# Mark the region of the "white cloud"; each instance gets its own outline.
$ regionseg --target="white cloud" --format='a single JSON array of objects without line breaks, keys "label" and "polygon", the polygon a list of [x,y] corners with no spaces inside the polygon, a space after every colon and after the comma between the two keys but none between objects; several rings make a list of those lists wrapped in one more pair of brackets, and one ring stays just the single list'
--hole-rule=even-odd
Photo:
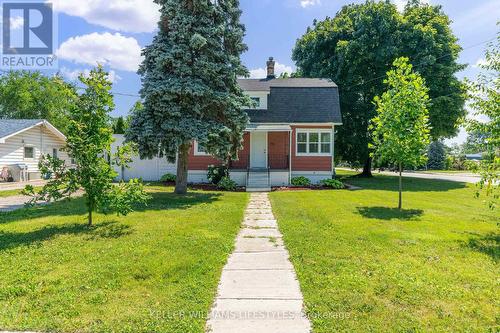
[{"label": "white cloud", "polygon": [[321,0],[301,0],[300,3],[300,5],[304,8],[311,7],[309,6],[319,5],[321,4]]},{"label": "white cloud", "polygon": [[481,66],[489,65],[488,64],[488,63],[486,59],[484,58],[479,58],[474,65],[471,66],[474,68],[481,68]]},{"label": "white cloud", "polygon": [[141,48],[135,38],[122,36],[120,33],[111,34],[107,33],[93,33],[86,35],[73,37],[64,42],[57,51],[57,56],[61,59],[74,62],[75,63],[95,66],[97,63],[108,66],[113,69],[136,72],[142,60],[141,53]]},{"label": "white cloud", "polygon": [[[398,8],[399,11],[402,12],[403,12],[408,1],[409,0],[394,0],[394,2]],[[422,3],[430,4],[430,0],[421,0]]]},{"label": "white cloud", "polygon": [[20,16],[10,17],[10,26],[11,30],[16,30],[22,27],[23,27],[24,23],[24,18]]},{"label": "white cloud", "polygon": [[[159,6],[151,0],[86,0],[82,1],[78,0],[60,0],[54,3],[54,8],[58,11],[68,15],[80,17],[90,23],[119,31],[139,33],[144,32],[153,32],[156,28],[160,17]],[[46,2],[54,2],[51,0],[46,0]]]},{"label": "white cloud", "polygon": [[[82,74],[87,77],[88,77],[90,73],[90,69],[81,69],[71,70],[66,67],[62,67],[60,73],[66,78],[71,81],[77,81],[79,76]],[[114,70],[110,70],[109,72],[108,70],[108,77],[112,83],[114,83],[122,79]]]},{"label": "white cloud", "polygon": [[[268,77],[267,76],[267,69],[265,68],[258,68],[256,69],[250,70],[250,78],[256,79],[260,79]],[[295,70],[290,66],[289,66],[276,62],[275,67],[275,72],[276,76],[278,76],[285,72],[290,74]]]}]

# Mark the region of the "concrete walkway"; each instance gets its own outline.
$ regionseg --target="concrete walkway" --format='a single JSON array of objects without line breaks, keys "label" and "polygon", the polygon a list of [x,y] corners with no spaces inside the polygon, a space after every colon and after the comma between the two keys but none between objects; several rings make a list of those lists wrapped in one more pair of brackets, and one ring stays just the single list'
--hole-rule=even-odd
[{"label": "concrete walkway", "polygon": [[289,260],[288,252],[282,243],[282,237],[273,214],[267,193],[253,193],[248,207],[245,214],[244,226],[237,238],[235,249],[223,271],[218,290],[218,294],[211,315],[207,324],[207,332],[221,333],[308,333],[312,330],[309,320],[303,316],[303,297],[292,265]]}]

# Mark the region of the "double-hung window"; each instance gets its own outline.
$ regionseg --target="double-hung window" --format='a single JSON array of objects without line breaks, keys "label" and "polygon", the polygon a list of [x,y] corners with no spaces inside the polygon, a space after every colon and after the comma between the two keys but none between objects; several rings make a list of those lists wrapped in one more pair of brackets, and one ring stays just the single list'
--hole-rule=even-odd
[{"label": "double-hung window", "polygon": [[332,135],[330,130],[299,130],[297,133],[297,138],[296,151],[298,156],[331,156],[332,152]]},{"label": "double-hung window", "polygon": [[253,103],[252,108],[257,108],[257,109],[261,107],[260,97],[250,97]]},{"label": "double-hung window", "polygon": [[35,151],[34,147],[32,147],[26,146],[28,147],[24,147],[24,159],[34,159],[35,155]]},{"label": "double-hung window", "polygon": [[194,155],[197,156],[206,156],[210,155],[207,153],[206,147],[202,144],[201,144],[196,141],[194,143]]}]

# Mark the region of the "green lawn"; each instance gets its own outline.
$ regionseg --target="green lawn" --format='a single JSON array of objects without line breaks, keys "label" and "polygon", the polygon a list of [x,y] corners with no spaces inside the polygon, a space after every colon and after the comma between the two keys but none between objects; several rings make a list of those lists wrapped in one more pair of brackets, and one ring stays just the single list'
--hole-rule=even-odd
[{"label": "green lawn", "polygon": [[[16,189],[14,190],[10,190],[0,191],[0,198],[3,198],[13,196],[21,195],[23,190],[21,189]],[[34,187],[35,190],[39,190],[43,187]]]},{"label": "green lawn", "polygon": [[36,209],[0,214],[0,329],[66,332],[165,332],[179,333],[204,332],[205,316],[213,301],[223,265],[233,248],[235,237],[240,227],[248,197],[246,193],[228,193],[194,192],[183,198],[173,197],[170,188],[152,187],[154,199],[146,210],[133,213],[127,217],[97,215],[95,227],[89,230],[84,225],[86,221],[82,199],[60,203]]},{"label": "green lawn", "polygon": [[22,190],[16,189],[18,190],[10,190],[0,191],[0,198],[3,198],[13,196],[20,195]]},{"label": "green lawn", "polygon": [[495,332],[500,322],[498,311],[500,304],[499,268],[500,252],[499,246],[500,236],[496,223],[500,221],[500,213],[491,211],[479,200],[474,198],[474,187],[465,184],[431,180],[405,179],[404,212],[397,211],[397,177],[378,176],[373,179],[349,179],[345,181],[364,188],[358,191],[327,191],[275,192],[270,195],[276,215],[304,294],[307,310],[311,315],[315,333],[350,332]]}]

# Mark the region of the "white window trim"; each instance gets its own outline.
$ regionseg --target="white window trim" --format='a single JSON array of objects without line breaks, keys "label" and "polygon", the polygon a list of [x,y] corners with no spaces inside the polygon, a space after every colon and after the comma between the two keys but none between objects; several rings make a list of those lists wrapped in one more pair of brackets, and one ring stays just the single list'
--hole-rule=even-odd
[{"label": "white window trim", "polygon": [[257,101],[254,100],[258,100],[258,104],[259,105],[255,106],[255,109],[261,109],[262,107],[261,97],[257,96],[251,96],[249,97],[253,100],[251,101],[257,102]]},{"label": "white window trim", "polygon": [[194,156],[209,156],[211,155],[205,152],[199,152],[198,149],[199,146],[197,141],[194,141]]},{"label": "white window trim", "polygon": [[[36,147],[32,145],[27,145],[23,146],[23,160],[25,160],[32,161],[36,159]],[[25,150],[27,148],[32,148],[33,150],[33,156],[32,158],[26,157]]]},{"label": "white window trim", "polygon": [[[297,129],[295,137],[295,150],[296,156],[301,157],[307,157],[305,156],[314,157],[333,157],[332,150],[332,138],[330,138],[330,142],[328,142],[330,145],[330,153],[320,153],[322,152],[314,153],[309,153],[310,146],[309,137],[309,133],[319,133],[319,149],[321,152],[321,133],[327,133],[332,134],[332,129]],[[303,133],[307,134],[307,153],[298,153],[298,145],[299,144],[298,139],[299,133]]]}]

